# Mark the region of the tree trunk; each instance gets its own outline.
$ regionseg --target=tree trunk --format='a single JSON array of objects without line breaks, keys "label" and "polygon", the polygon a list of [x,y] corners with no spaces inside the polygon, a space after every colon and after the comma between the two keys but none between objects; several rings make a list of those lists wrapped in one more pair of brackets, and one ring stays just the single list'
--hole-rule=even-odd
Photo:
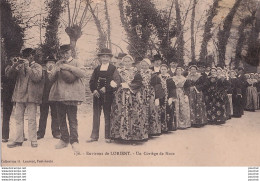
[{"label": "tree trunk", "polygon": [[194,29],[195,13],[196,8],[197,0],[194,0],[193,3],[192,13],[191,18],[191,52],[192,62],[196,62],[195,51],[195,44]]},{"label": "tree trunk", "polygon": [[228,14],[225,19],[223,25],[223,30],[220,30],[218,33],[218,42],[219,60],[219,65],[223,67],[225,66],[225,62],[226,48],[228,41],[228,40],[230,36],[230,32],[232,25],[233,20],[236,12],[239,6],[242,1],[243,0],[236,0],[236,1]]},{"label": "tree trunk", "polygon": [[106,46],[107,38],[106,34],[103,32],[100,20],[98,18],[95,14],[94,10],[92,8],[91,3],[89,6],[91,14],[92,14],[93,18],[99,34],[98,43],[99,50],[100,49],[108,47]]},{"label": "tree trunk", "polygon": [[183,32],[183,28],[181,18],[181,13],[179,4],[178,0],[175,0],[176,19],[177,23],[177,32],[178,36],[176,42],[177,40],[177,52],[176,50],[177,61],[181,64],[185,63],[184,62],[184,47]]},{"label": "tree trunk", "polygon": [[107,0],[103,0],[105,1],[105,15],[107,23],[107,37],[108,45],[109,49],[111,49],[112,52],[112,48],[111,35],[111,25],[110,18],[108,13],[108,9]]},{"label": "tree trunk", "polygon": [[75,58],[77,57],[76,51],[76,47],[77,39],[76,39],[72,37],[70,37],[70,44],[72,53],[72,57]]},{"label": "tree trunk", "polygon": [[242,20],[241,19],[241,24],[239,25],[238,32],[238,38],[239,36],[236,47],[235,62],[235,66],[237,69],[239,65],[242,60],[241,54],[242,50],[244,44],[246,39],[246,34],[245,36],[244,30],[246,29],[247,25],[252,24],[253,22],[254,17],[252,16],[248,16],[250,17],[247,17]]},{"label": "tree trunk", "polygon": [[49,1],[47,5],[49,9],[48,15],[46,19],[45,18],[45,23],[47,24],[46,28],[45,39],[43,46],[42,44],[43,59],[47,58],[48,56],[52,55],[56,58],[57,55],[59,51],[59,40],[58,36],[59,20],[60,16],[64,9],[64,8],[62,5],[62,0],[51,0],[53,1]]},{"label": "tree trunk", "polygon": [[214,0],[214,2],[212,6],[211,6],[209,11],[207,21],[206,19],[205,26],[203,36],[199,58],[199,61],[204,62],[206,62],[207,56],[208,55],[207,48],[209,40],[212,38],[211,28],[213,27],[213,19],[217,14],[219,6],[219,2],[222,0]]}]

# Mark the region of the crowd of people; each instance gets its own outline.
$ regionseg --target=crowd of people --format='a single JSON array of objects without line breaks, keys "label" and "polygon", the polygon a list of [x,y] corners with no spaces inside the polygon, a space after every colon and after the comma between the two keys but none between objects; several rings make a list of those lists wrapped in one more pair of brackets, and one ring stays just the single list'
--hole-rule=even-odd
[{"label": "crowd of people", "polygon": [[223,124],[229,119],[233,117],[239,118],[244,114],[244,110],[249,111],[259,110],[260,74],[256,73],[244,73],[244,69],[241,67],[235,70],[231,70],[227,67],[210,67],[201,62],[194,63],[190,63],[186,70],[175,62],[171,62],[169,66],[163,61],[160,55],[155,55],[151,61],[147,58],[138,58],[135,61],[130,55],[124,54],[120,59],[109,64],[113,55],[110,50],[104,49],[99,55],[100,65],[95,69],[90,81],[90,88],[94,96],[93,111],[94,109],[93,126],[90,142],[98,141],[99,137],[100,114],[103,107],[105,119],[105,134],[106,142],[110,143],[113,140],[131,141],[134,145],[136,141],[144,141],[154,136],[158,136],[169,131],[175,131],[179,129],[186,129],[190,127],[201,127],[207,124]]},{"label": "crowd of people", "polygon": [[[232,70],[228,67],[211,67],[202,62],[192,63],[186,68],[173,61],[168,65],[159,55],[155,55],[152,60],[145,58],[138,58],[134,59],[129,55],[120,53],[114,60],[111,50],[104,48],[97,54],[100,64],[94,70],[88,85],[93,95],[93,127],[89,143],[99,141],[100,116],[103,109],[105,122],[105,139],[107,143],[118,140],[125,141],[135,144],[139,141],[147,141],[149,138],[180,129],[186,129],[190,127],[201,127],[207,124],[223,124],[233,117],[241,117],[245,111],[254,111],[260,108],[260,73],[245,73],[242,67]],[[62,45],[60,49],[59,61],[51,55],[42,65],[35,60],[35,52],[32,48],[23,49],[21,58],[13,57],[5,69],[2,79],[3,118],[2,135],[2,142],[9,142],[9,125],[13,102],[15,106],[15,136],[12,142],[6,145],[10,148],[21,146],[25,140],[24,133],[24,121],[25,109],[27,109],[28,123],[28,136],[32,147],[38,147],[37,140],[44,138],[48,114],[50,109],[52,122],[51,127],[53,137],[60,140],[54,148],[61,149],[71,144],[74,152],[79,152],[77,108],[86,98],[86,69],[78,60],[72,58],[70,45]],[[36,120],[37,105],[40,105],[40,116],[38,130]]]}]

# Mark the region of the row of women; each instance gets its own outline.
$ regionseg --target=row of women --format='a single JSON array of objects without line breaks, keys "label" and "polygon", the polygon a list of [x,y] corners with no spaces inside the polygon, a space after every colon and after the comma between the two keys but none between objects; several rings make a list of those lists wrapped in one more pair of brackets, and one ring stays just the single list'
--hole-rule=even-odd
[{"label": "row of women", "polygon": [[249,74],[237,76],[235,71],[232,70],[228,72],[218,67],[211,67],[209,74],[204,72],[204,67],[198,67],[195,65],[190,65],[187,77],[183,76],[184,71],[182,67],[176,66],[175,71],[171,76],[167,65],[162,63],[160,66],[160,71],[156,72],[150,68],[151,64],[150,59],[145,59],[135,64],[133,58],[127,54],[122,60],[122,66],[118,68],[119,73],[121,77],[121,86],[117,89],[112,106],[110,121],[111,122],[110,135],[111,139],[139,141],[146,140],[152,136],[157,136],[163,133],[191,127],[201,127],[207,124],[222,124],[232,117],[242,117],[244,109],[253,111],[259,108],[259,74]]}]

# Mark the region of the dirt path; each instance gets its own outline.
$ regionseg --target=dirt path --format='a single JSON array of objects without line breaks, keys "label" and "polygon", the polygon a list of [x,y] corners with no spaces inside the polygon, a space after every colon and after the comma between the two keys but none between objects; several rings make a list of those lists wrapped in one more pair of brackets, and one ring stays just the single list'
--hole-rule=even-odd
[{"label": "dirt path", "polygon": [[[7,162],[2,165],[14,165],[6,161],[16,162],[16,165],[28,165],[39,166],[43,165],[56,166],[68,166],[107,165],[155,165],[192,166],[251,166],[260,165],[260,111],[254,112],[245,112],[244,118],[235,118],[228,120],[226,124],[220,126],[212,125],[208,125],[202,128],[192,128],[185,130],[180,130],[154,138],[146,142],[134,146],[130,144],[122,143],[116,143],[106,144],[104,138],[104,122],[102,117],[100,133],[100,141],[93,143],[87,143],[85,142],[89,137],[91,133],[92,121],[92,114],[90,106],[81,105],[80,112],[89,112],[85,114],[80,113],[78,116],[79,124],[79,138],[82,155],[74,156],[70,146],[62,150],[55,150],[54,145],[59,141],[52,138],[50,127],[50,118],[48,119],[47,130],[45,138],[38,141],[40,147],[32,149],[29,142],[24,142],[23,147],[11,149],[7,148],[6,144],[2,144],[2,160]],[[11,121],[11,137],[13,137],[14,131],[13,118]],[[51,160],[51,163],[37,162],[37,160]],[[25,133],[27,136],[27,121],[25,121]]]}]

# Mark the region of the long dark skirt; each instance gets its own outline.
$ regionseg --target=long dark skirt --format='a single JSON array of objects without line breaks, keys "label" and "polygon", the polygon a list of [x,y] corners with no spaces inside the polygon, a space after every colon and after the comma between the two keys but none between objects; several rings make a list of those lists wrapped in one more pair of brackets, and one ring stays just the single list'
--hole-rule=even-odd
[{"label": "long dark skirt", "polygon": [[160,99],[160,112],[161,124],[161,128],[163,133],[170,131],[174,131],[177,130],[176,120],[175,111],[175,105],[174,101],[171,105],[168,105],[167,99],[166,101],[165,98],[161,98],[163,99]]},{"label": "long dark skirt", "polygon": [[243,106],[243,100],[241,96],[239,95],[232,94],[233,111],[233,117],[240,117],[242,116],[244,107]]}]

